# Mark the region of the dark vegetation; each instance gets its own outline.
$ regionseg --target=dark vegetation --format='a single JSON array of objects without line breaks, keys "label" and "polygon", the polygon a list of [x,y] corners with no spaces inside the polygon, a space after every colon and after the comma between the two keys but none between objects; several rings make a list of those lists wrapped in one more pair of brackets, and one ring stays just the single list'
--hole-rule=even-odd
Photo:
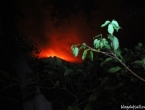
[{"label": "dark vegetation", "polygon": [[[34,69],[35,75],[29,74],[38,84],[40,86],[41,90],[44,95],[49,101],[53,102],[53,106],[55,110],[64,110],[68,108],[68,106],[74,107],[78,107],[82,110],[86,108],[85,110],[95,110],[109,109],[113,110],[120,109],[121,105],[144,105],[145,96],[144,91],[145,93],[145,83],[141,81],[135,77],[120,64],[120,63],[113,60],[104,64],[102,64],[106,58],[105,56],[96,54],[94,62],[89,59],[89,57],[85,60],[83,64],[73,64],[60,59],[56,57],[51,57],[37,60],[33,60],[31,63],[32,68]],[[3,72],[3,80],[5,81],[3,84],[3,88],[0,93],[4,95],[3,100],[7,100],[11,106],[20,107],[20,93],[18,88],[19,83],[12,79],[8,79],[9,74],[6,76],[5,72],[1,70],[1,75]],[[137,46],[132,50],[128,49],[124,49],[123,54],[125,57],[126,63],[128,66],[130,68],[139,75],[144,78],[144,68],[139,65],[133,65],[133,62],[144,57],[145,53],[145,48]],[[117,66],[123,67],[120,71],[113,73],[108,73],[107,70],[111,68]],[[30,88],[35,88],[35,86],[31,84]],[[8,98],[10,99],[6,99],[6,95]]]},{"label": "dark vegetation", "polygon": [[[128,105],[143,105],[145,98],[145,83],[141,81],[135,77],[123,67],[120,63],[113,60],[104,64],[101,63],[107,58],[104,55],[96,54],[93,62],[87,57],[83,64],[74,64],[63,60],[56,57],[52,58],[52,57],[40,59],[32,55],[39,53],[35,45],[17,31],[15,24],[16,20],[14,16],[16,12],[15,7],[16,6],[15,2],[9,2],[9,5],[7,0],[3,0],[3,3],[0,4],[0,40],[0,47],[1,51],[0,56],[0,107],[1,110],[22,110],[22,102],[20,88],[20,82],[15,73],[13,63],[17,57],[21,52],[28,54],[29,63],[31,67],[35,74],[29,74],[38,85],[31,85],[28,87],[33,88],[39,86],[42,92],[48,100],[52,102],[54,110],[65,110],[69,107],[69,110],[80,110],[76,107],[78,107],[82,110],[99,110],[106,110],[104,109],[116,110],[120,109],[121,104]],[[135,48],[131,49],[123,49],[123,55],[126,61],[126,65],[140,76],[145,78],[145,71],[143,66],[138,65],[134,65],[133,62],[137,60],[141,60],[145,54],[145,47],[136,46]],[[112,67],[117,66],[115,65],[122,67],[122,69],[115,73],[108,73],[107,71]]]},{"label": "dark vegetation", "polygon": [[[55,109],[57,110],[63,108],[62,110],[65,108],[65,110],[68,106],[75,107],[79,107],[83,110],[83,108],[87,108],[84,110],[94,110],[111,109],[115,110],[120,109],[121,105],[139,105],[139,104],[143,105],[144,103],[145,97],[144,93],[145,91],[144,87],[145,83],[141,81],[135,77],[121,65],[117,61],[113,60],[108,62],[104,64],[101,64],[105,61],[106,57],[105,56],[96,54],[95,59],[93,63],[90,59],[89,61],[89,57],[85,60],[83,64],[74,64],[63,61],[56,57],[52,58],[52,57],[45,59],[40,59],[38,63],[37,62],[38,66],[37,68],[38,70],[35,77],[34,77],[39,83],[42,91],[45,96],[48,100],[52,101]],[[144,77],[144,68],[141,66],[137,65],[133,65],[133,62],[144,57],[145,53],[145,49],[144,47],[140,48],[141,47],[137,46],[132,50],[128,49],[124,49],[123,54],[125,57],[126,63],[128,66],[130,68],[135,72],[142,77]],[[114,73],[110,73],[106,72],[112,67],[115,67],[116,65],[121,67],[123,68],[119,71]]]}]

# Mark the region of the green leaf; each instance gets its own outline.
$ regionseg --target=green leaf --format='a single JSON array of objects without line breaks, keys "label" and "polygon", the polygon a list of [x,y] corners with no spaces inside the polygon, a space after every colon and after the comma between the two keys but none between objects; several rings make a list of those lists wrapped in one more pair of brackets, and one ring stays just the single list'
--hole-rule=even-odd
[{"label": "green leaf", "polygon": [[143,58],[142,61],[145,66],[145,58]]},{"label": "green leaf", "polygon": [[86,46],[86,43],[82,43],[82,46]]},{"label": "green leaf", "polygon": [[115,51],[116,50],[119,48],[119,42],[117,38],[117,37],[114,36],[112,43],[112,45]]},{"label": "green leaf", "polygon": [[104,27],[110,23],[110,21],[108,20],[106,21],[105,22],[105,23],[100,26],[103,27]]},{"label": "green leaf", "polygon": [[112,60],[114,58],[110,57],[108,58],[106,58],[105,61],[101,62],[100,67],[106,63]]},{"label": "green leaf", "polygon": [[106,77],[101,80],[101,87],[102,87],[108,82],[109,78],[109,76]]},{"label": "green leaf", "polygon": [[134,61],[132,64],[141,65],[143,65],[143,61],[139,60]]},{"label": "green leaf", "polygon": [[100,40],[96,39],[94,41],[94,45]]},{"label": "green leaf", "polygon": [[56,87],[58,87],[60,85],[60,81],[55,81],[57,82],[53,85]]},{"label": "green leaf", "polygon": [[82,45],[79,49],[80,52],[81,49],[85,49],[85,46]]},{"label": "green leaf", "polygon": [[54,59],[51,57],[50,57],[47,59],[49,64],[52,65],[54,64]]},{"label": "green leaf", "polygon": [[108,33],[111,33],[109,34],[113,35],[114,29],[112,24],[109,24],[108,27]]},{"label": "green leaf", "polygon": [[131,78],[131,81],[134,82],[138,81],[138,79],[136,78]]},{"label": "green leaf", "polygon": [[95,38],[94,43],[95,43],[94,46],[95,48],[99,48],[100,46],[100,40],[97,39],[97,41]]},{"label": "green leaf", "polygon": [[75,49],[75,57],[78,56],[79,50],[76,46]]},{"label": "green leaf", "polygon": [[140,51],[141,51],[141,47],[139,46],[135,46],[135,50]]},{"label": "green leaf", "polygon": [[68,110],[72,110],[74,109],[70,106],[68,106]]},{"label": "green leaf", "polygon": [[94,52],[90,51],[90,56],[92,62],[93,60],[93,53]]},{"label": "green leaf", "polygon": [[116,27],[119,27],[119,25],[117,21],[113,20],[112,21],[111,23]]},{"label": "green leaf", "polygon": [[95,101],[96,100],[98,95],[97,95],[96,91],[95,93],[91,94],[90,98],[89,96],[89,101]]},{"label": "green leaf", "polygon": [[66,69],[64,73],[64,76],[66,76],[70,74],[73,70],[71,69]]},{"label": "green leaf", "polygon": [[111,24],[112,24],[114,28],[118,33],[118,31],[121,27],[119,25],[117,21],[113,20],[112,20]]},{"label": "green leaf", "polygon": [[108,42],[105,37],[104,39],[103,37],[102,42],[105,43],[103,44],[108,43]]},{"label": "green leaf", "polygon": [[116,89],[121,87],[124,86],[124,83],[120,83],[115,87]]},{"label": "green leaf", "polygon": [[114,73],[120,70],[121,68],[117,66],[118,67],[113,67],[108,70],[109,73]]},{"label": "green leaf", "polygon": [[85,110],[92,110],[93,106],[93,104],[91,100],[86,106],[84,109]]},{"label": "green leaf", "polygon": [[111,49],[109,44],[104,44],[104,48],[105,46],[109,51]]},{"label": "green leaf", "polygon": [[138,45],[140,47],[142,47],[143,45],[140,41]]},{"label": "green leaf", "polygon": [[125,60],[122,55],[121,52],[121,51],[122,50],[119,49],[115,50],[116,55],[120,58],[121,58],[122,61],[125,62]]},{"label": "green leaf", "polygon": [[111,42],[112,40],[113,42],[114,36],[109,34],[108,36],[108,40],[109,38]]},{"label": "green leaf", "polygon": [[75,46],[74,51],[73,53],[75,57],[78,55],[79,51],[78,47],[76,47]]},{"label": "green leaf", "polygon": [[84,60],[86,57],[88,50],[87,48],[86,51],[85,49],[82,56],[82,60]]},{"label": "green leaf", "polygon": [[102,49],[104,45],[103,42],[100,42],[100,49]]},{"label": "green leaf", "polygon": [[62,66],[62,61],[58,58],[56,58],[56,62],[55,62],[57,66]]},{"label": "green leaf", "polygon": [[85,49],[86,45],[86,43],[82,43],[82,45],[79,49],[79,50],[84,49]]},{"label": "green leaf", "polygon": [[129,50],[126,48],[124,48],[124,51],[128,52]]}]

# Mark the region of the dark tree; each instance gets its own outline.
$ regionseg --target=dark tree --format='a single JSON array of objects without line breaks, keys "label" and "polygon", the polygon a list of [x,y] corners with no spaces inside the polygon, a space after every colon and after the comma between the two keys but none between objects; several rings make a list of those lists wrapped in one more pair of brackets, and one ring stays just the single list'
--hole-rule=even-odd
[{"label": "dark tree", "polygon": [[[26,73],[33,73],[32,68],[30,67],[28,62],[34,57],[32,56],[33,52],[38,52],[36,47],[26,39],[23,37],[21,35],[18,31],[17,27],[16,26],[17,18],[16,20],[16,15],[22,17],[20,12],[17,11],[17,7],[18,5],[16,0],[11,1],[7,0],[2,0],[0,3],[0,47],[1,51],[0,58],[0,71],[2,74],[9,73],[11,77],[11,76],[15,76],[19,78],[20,82],[19,89],[18,89],[21,94],[22,98],[20,99],[19,99],[24,110],[51,110],[51,103],[47,101],[41,92],[35,81],[34,80],[33,82],[31,77],[30,79]],[[1,106],[1,109],[6,109],[10,106],[6,106],[10,103],[2,105],[6,101],[4,101]],[[35,85],[35,88],[29,87],[31,84]],[[8,80],[7,80],[9,84],[11,78]],[[3,83],[0,85],[3,86]],[[9,95],[11,93],[10,91]],[[13,108],[8,108],[11,109]],[[17,109],[19,108],[14,108]]]},{"label": "dark tree", "polygon": [[62,21],[67,19],[68,21],[69,19],[72,15],[76,16],[81,13],[84,18],[89,24],[90,25],[92,24],[90,24],[92,20],[93,19],[94,19],[96,15],[94,12],[99,9],[99,6],[100,0],[62,0],[64,1],[56,0],[45,0],[44,4],[43,5],[44,8],[49,9],[51,14],[52,20],[57,19],[58,21],[57,23],[56,21],[56,26],[59,26]]},{"label": "dark tree", "polygon": [[[0,58],[0,70],[3,71],[8,72],[12,77],[12,75],[18,77],[20,81],[19,89],[18,89],[21,94],[22,99],[18,99],[20,100],[24,110],[51,110],[51,103],[45,99],[39,88],[37,83],[30,78],[28,77],[27,73],[31,73],[34,74],[34,71],[32,71],[32,67],[29,65],[29,61],[33,59],[34,58],[36,57],[32,55],[38,52],[38,51],[34,44],[33,44],[28,40],[20,33],[19,32],[16,26],[16,22],[17,22],[16,16],[18,16],[24,19],[26,17],[16,8],[20,5],[17,4],[17,0],[10,1],[6,0],[2,0],[0,4],[0,47],[1,51]],[[98,5],[96,5],[100,2],[97,0],[86,0],[88,1],[82,0],[66,0],[62,1],[58,0],[46,0],[43,6],[49,9],[51,13],[52,18],[54,19],[58,18],[58,22],[56,22],[56,25],[59,25],[59,23],[66,19],[69,19],[71,15],[78,15],[80,12],[83,13],[84,18],[89,22],[96,16],[92,13],[94,12],[98,9]]]},{"label": "dark tree", "polygon": [[133,0],[135,1],[129,0],[125,0],[122,5],[122,7],[126,10],[125,13],[126,17],[145,17],[145,4],[143,0]]}]

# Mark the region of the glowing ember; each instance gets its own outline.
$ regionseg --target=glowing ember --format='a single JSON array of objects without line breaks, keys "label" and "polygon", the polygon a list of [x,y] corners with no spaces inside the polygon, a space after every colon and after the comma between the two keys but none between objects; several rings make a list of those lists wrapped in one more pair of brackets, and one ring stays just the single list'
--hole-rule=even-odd
[{"label": "glowing ember", "polygon": [[41,59],[41,57],[45,57],[56,56],[67,61],[74,62],[82,62],[81,58],[79,57],[74,57],[72,53],[71,52],[71,48],[70,48],[72,44],[76,44],[82,42],[79,37],[76,31],[75,30],[71,30],[66,32],[60,31],[59,31],[51,33],[46,33],[46,37],[48,38],[48,45],[44,47],[43,45],[42,49],[40,46],[41,52],[39,56]]}]

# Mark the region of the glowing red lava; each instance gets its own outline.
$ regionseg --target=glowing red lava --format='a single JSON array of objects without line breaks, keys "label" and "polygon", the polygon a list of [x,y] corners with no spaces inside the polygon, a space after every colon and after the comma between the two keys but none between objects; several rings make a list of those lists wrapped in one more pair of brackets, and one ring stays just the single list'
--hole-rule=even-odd
[{"label": "glowing red lava", "polygon": [[48,45],[44,47],[45,46],[41,47],[40,46],[41,52],[39,56],[40,58],[45,57],[56,56],[67,61],[78,63],[82,62],[81,58],[79,57],[81,56],[76,57],[75,58],[71,52],[71,45],[73,44],[77,44],[82,42],[75,30],[69,30],[71,31],[63,32],[61,31],[52,33],[50,34],[51,33],[47,34],[46,32],[46,36],[48,39]]}]

